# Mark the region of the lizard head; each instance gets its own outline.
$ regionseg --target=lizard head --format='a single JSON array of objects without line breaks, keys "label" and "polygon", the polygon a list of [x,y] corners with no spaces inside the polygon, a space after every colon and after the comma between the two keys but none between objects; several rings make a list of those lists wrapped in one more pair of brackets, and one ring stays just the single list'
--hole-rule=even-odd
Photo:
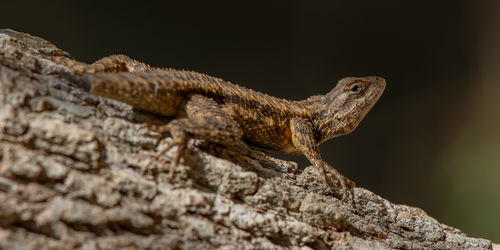
[{"label": "lizard head", "polygon": [[323,97],[322,105],[316,109],[317,119],[318,136],[317,140],[318,144],[334,137],[347,134],[353,131],[359,124],[364,117],[380,97],[386,85],[385,79],[374,76],[369,77],[350,77],[341,79],[336,86],[336,87]]}]

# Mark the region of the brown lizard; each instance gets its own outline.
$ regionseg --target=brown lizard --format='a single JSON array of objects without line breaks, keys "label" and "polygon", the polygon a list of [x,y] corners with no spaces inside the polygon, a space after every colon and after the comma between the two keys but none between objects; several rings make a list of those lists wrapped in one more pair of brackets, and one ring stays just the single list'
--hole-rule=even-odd
[{"label": "brown lizard", "polygon": [[68,60],[59,62],[67,65],[71,72],[59,72],[66,78],[84,88],[92,94],[125,102],[137,108],[161,115],[174,117],[174,120],[160,128],[161,132],[169,131],[178,147],[177,155],[171,165],[176,166],[189,138],[197,138],[228,145],[253,145],[263,148],[291,154],[304,154],[315,167],[319,170],[325,184],[327,183],[326,173],[331,173],[337,180],[343,191],[343,200],[348,196],[349,186],[354,187],[354,183],[342,175],[338,171],[323,160],[319,152],[319,145],[329,139],[352,132],[380,97],[386,85],[385,80],[379,77],[352,77],[341,79],[333,90],[324,95],[312,96],[302,101],[292,101],[271,96],[213,77],[195,72],[171,69],[154,68],[122,55],[114,55],[101,59],[90,65],[72,62]]}]

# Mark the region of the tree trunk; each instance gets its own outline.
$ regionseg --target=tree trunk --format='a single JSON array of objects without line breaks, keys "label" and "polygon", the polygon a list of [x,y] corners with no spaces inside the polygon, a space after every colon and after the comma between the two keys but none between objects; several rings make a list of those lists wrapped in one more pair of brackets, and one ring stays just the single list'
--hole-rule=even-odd
[{"label": "tree trunk", "polygon": [[70,56],[45,40],[11,30],[0,30],[0,247],[7,249],[116,249],[120,248],[187,249],[254,249],[405,248],[412,249],[433,248],[446,249],[465,248],[492,249],[492,243],[487,240],[468,237],[457,229],[441,224],[420,209],[403,205],[395,205],[363,188],[354,188],[355,202],[343,202],[335,198],[333,191],[323,189],[321,180],[311,166],[300,172],[295,163],[272,158],[263,153],[254,151],[244,155],[223,146],[199,141],[191,141],[187,152],[174,172],[170,165],[172,153],[161,155],[157,154],[171,142],[171,138],[147,129],[142,123],[165,123],[168,119],[132,109],[129,105],[91,95],[52,73],[65,67],[60,60],[73,61]]}]

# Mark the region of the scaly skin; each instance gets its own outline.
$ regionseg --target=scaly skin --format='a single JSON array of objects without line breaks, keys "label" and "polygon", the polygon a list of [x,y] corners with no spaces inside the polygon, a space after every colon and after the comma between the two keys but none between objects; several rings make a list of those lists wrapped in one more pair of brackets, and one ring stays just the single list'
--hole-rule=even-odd
[{"label": "scaly skin", "polygon": [[244,147],[248,144],[263,148],[291,154],[304,154],[322,174],[325,185],[328,181],[326,176],[329,172],[337,179],[343,191],[343,200],[348,196],[348,185],[353,187],[354,183],[343,176],[321,158],[318,147],[323,141],[352,132],[380,97],[385,87],[385,79],[378,77],[351,77],[340,80],[335,88],[327,94],[314,96],[301,101],[292,101],[271,96],[207,75],[189,71],[154,68],[121,55],[114,55],[102,59],[91,65],[75,64],[68,60],[60,61],[71,69],[70,73],[60,73],[65,77],[83,87],[92,94],[117,100],[127,103],[138,109],[176,118],[158,130],[170,132],[179,147],[178,154],[172,165],[176,165],[188,139],[197,138],[225,144]]}]

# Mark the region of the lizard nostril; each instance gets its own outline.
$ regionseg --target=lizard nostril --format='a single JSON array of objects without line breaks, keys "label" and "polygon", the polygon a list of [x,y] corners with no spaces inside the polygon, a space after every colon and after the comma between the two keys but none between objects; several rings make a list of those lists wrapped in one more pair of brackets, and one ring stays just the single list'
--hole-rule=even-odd
[{"label": "lizard nostril", "polygon": [[378,82],[386,84],[384,83],[386,82],[384,78],[376,76],[375,78],[374,76],[375,81]]}]

